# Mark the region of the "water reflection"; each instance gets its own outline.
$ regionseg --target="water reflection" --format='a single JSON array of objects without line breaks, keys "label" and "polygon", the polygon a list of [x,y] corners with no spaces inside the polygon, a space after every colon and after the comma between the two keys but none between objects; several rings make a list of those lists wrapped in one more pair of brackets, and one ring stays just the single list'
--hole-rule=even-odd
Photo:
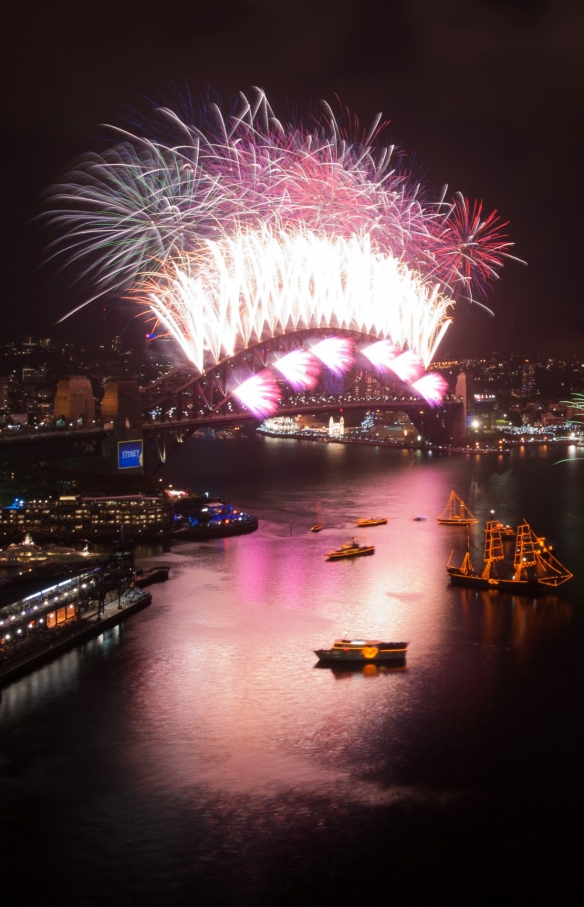
[{"label": "water reflection", "polygon": [[[112,904],[132,862],[136,876],[135,903],[142,903],[153,873],[165,892],[190,872],[208,872],[219,885],[229,873],[260,890],[275,861],[310,860],[316,833],[325,835],[323,866],[334,852],[351,866],[355,848],[344,831],[372,827],[383,809],[382,836],[405,820],[417,827],[421,807],[436,809],[437,829],[453,803],[469,804],[486,790],[517,721],[509,703],[519,703],[518,715],[530,699],[526,679],[544,652],[572,622],[573,610],[559,595],[533,600],[449,586],[446,565],[451,549],[465,546],[465,532],[435,523],[452,488],[484,519],[494,507],[500,520],[516,524],[524,515],[576,553],[583,540],[581,513],[557,514],[552,503],[571,491],[552,484],[561,480],[539,457],[506,458],[504,466],[491,459],[413,456],[407,452],[256,442],[236,446],[185,446],[168,477],[176,485],[194,486],[198,473],[210,477],[215,492],[261,517],[260,530],[250,536],[140,551],[140,556],[170,564],[170,581],[153,587],[153,604],[112,634],[68,654],[5,690],[0,708],[0,764],[25,765],[22,787],[13,788],[4,820],[10,827],[30,810],[30,788],[34,781],[35,823],[23,851],[44,859],[43,872],[57,866],[86,880],[90,872],[111,885],[106,893]],[[407,666],[316,666],[314,651],[344,636],[408,640]],[[373,512],[387,514],[389,523],[368,532],[377,549],[371,558],[329,564],[324,554],[352,534],[355,519]],[[327,525],[321,534],[310,534],[315,500],[321,501]],[[583,588],[576,577],[572,594],[576,602]]]},{"label": "water reflection", "polygon": [[319,669],[330,671],[334,677],[338,680],[351,678],[357,675],[361,675],[368,678],[375,678],[385,674],[395,674],[404,672],[408,669],[406,665],[378,665],[372,664],[358,665],[345,665],[341,666],[337,665],[326,664],[319,661],[314,666],[315,669]]},{"label": "water reflection", "polygon": [[489,590],[476,590],[460,588],[456,590],[459,596],[465,625],[469,633],[478,636],[483,644],[489,646],[498,645],[510,645],[517,654],[525,660],[535,653],[544,643],[572,622],[574,614],[573,608],[554,594],[535,598],[505,595]]}]

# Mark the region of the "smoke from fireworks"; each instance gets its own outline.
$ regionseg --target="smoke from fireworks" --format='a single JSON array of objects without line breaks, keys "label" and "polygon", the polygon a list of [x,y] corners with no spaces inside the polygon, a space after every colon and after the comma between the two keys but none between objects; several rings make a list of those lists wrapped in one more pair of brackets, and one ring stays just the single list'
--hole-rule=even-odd
[{"label": "smoke from fireworks", "polygon": [[[280,123],[262,91],[251,97],[240,96],[240,108],[226,117],[214,103],[201,113],[181,117],[169,108],[157,108],[142,132],[114,129],[115,142],[106,152],[84,156],[51,192],[50,220],[59,230],[52,254],[66,256],[80,279],[92,282],[92,296],[130,294],[166,328],[200,372],[244,348],[288,331],[316,327],[361,332],[384,342],[385,346],[365,353],[378,371],[389,368],[410,383],[427,368],[447,328],[457,299],[474,300],[494,279],[511,249],[495,213],[483,217],[481,203],[470,203],[460,195],[434,200],[401,168],[402,156],[378,142],[379,117],[367,137],[346,135],[327,105],[307,123]],[[352,359],[351,349],[328,360],[325,346],[310,351],[339,374]]]}]

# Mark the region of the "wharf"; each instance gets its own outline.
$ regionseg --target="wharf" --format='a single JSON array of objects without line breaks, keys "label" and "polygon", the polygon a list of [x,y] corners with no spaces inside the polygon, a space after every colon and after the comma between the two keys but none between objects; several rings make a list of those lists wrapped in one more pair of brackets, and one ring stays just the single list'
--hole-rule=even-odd
[{"label": "wharf", "polygon": [[54,631],[54,638],[18,656],[0,662],[0,687],[5,686],[56,658],[68,650],[93,638],[112,628],[131,615],[151,604],[152,598],[151,593],[136,589],[127,592],[120,598],[116,595],[105,602],[100,613],[96,609],[85,614],[79,619]]}]

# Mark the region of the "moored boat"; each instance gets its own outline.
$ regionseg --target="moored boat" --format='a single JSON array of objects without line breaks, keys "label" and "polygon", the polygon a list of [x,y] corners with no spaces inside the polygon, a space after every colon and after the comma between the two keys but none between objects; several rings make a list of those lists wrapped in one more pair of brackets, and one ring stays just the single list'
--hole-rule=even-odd
[{"label": "moored boat", "polygon": [[331,649],[313,650],[320,661],[332,663],[351,663],[355,664],[378,663],[403,663],[406,658],[408,642],[385,642],[377,640],[349,639],[335,640]]},{"label": "moored boat", "polygon": [[451,491],[447,505],[444,511],[438,518],[439,523],[447,525],[468,525],[478,523],[478,519],[474,516],[461,498],[453,491]]},{"label": "moored boat", "polygon": [[475,570],[472,564],[469,545],[460,568],[451,565],[452,553],[447,568],[451,583],[478,589],[485,589],[514,594],[543,594],[551,588],[555,588],[571,578],[572,574],[557,560],[543,537],[537,537],[525,520],[517,529],[517,538],[513,566],[505,569],[503,543],[498,521],[488,521],[484,531],[484,568],[480,573]]},{"label": "moored boat", "polygon": [[387,518],[383,517],[372,517],[368,518],[360,518],[356,520],[356,527],[366,527],[380,525],[387,523]]},{"label": "moored boat", "polygon": [[326,554],[326,559],[329,560],[354,557],[373,554],[375,550],[374,546],[366,544],[362,545],[354,538]]}]

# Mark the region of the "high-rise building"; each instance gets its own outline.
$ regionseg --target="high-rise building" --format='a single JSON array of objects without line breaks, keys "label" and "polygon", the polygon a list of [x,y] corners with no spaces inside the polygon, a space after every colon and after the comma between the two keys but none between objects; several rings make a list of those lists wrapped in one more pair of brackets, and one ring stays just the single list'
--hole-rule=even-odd
[{"label": "high-rise building", "polygon": [[529,360],[525,360],[521,372],[521,383],[522,395],[526,397],[530,397],[534,395],[536,390],[535,373],[536,369],[534,364],[530,363]]},{"label": "high-rise building", "polygon": [[0,409],[5,408],[8,404],[8,391],[11,379],[7,376],[0,376]]}]

